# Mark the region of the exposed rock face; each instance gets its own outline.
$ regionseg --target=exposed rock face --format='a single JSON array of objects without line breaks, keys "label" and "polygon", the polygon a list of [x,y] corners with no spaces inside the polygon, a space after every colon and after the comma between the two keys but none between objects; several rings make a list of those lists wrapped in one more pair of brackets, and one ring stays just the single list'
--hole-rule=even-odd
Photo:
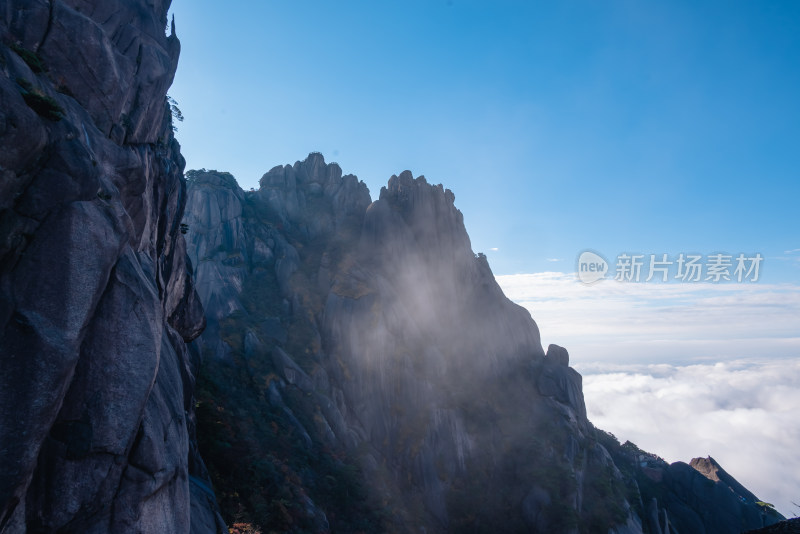
[{"label": "exposed rock face", "polygon": [[773,524],[784,518],[769,506],[765,504],[720,467],[713,458],[695,458],[688,464],[681,462],[668,464],[660,458],[640,450],[633,444],[627,442],[620,447],[610,447],[615,462],[627,476],[636,482],[645,503],[644,525],[651,532],[666,534],[667,532],[690,533],[734,533]]},{"label": "exposed rock face", "polygon": [[689,465],[678,461],[669,466],[669,476],[665,483],[671,485],[670,489],[682,506],[664,503],[665,508],[672,510],[672,522],[679,532],[688,531],[691,524],[695,522],[701,522],[706,532],[734,532],[738,529],[747,529],[772,523],[783,518],[769,507],[758,505],[759,499],[731,476],[711,457],[692,459]]},{"label": "exposed rock face", "polygon": [[[248,414],[279,410],[275,423],[297,436],[296,446],[314,455],[330,453],[361,469],[378,507],[392,510],[385,523],[398,530],[432,529],[475,530],[496,528],[493,514],[506,513],[514,498],[517,511],[507,526],[554,528],[579,521],[582,490],[570,477],[590,478],[610,465],[609,454],[596,442],[582,459],[591,433],[582,397],[580,376],[568,366],[567,350],[553,345],[545,356],[536,325],[525,310],[505,299],[483,255],[474,255],[452,192],[405,172],[392,178],[373,203],[364,185],[313,153],[306,161],[273,169],[263,177],[258,192],[243,193],[228,173],[190,171],[187,211],[189,254],[197,268],[198,286],[210,327],[194,344],[206,359],[208,387],[216,392],[205,399],[217,412],[243,408],[221,402],[222,392],[242,385],[254,392]],[[311,473],[297,462],[296,500],[310,493],[313,502],[293,507],[294,521],[324,530],[345,530],[353,525],[329,522],[343,513],[325,492],[315,491],[320,479],[336,476]],[[486,507],[478,487],[516,468],[528,475],[495,490],[499,498]],[[208,443],[213,448],[253,429],[235,417],[223,422],[235,428]],[[221,447],[213,453],[212,472],[225,479],[222,465],[232,461]],[[276,451],[262,445],[243,455],[278,457]],[[468,508],[485,509],[478,520],[468,518]],[[292,463],[291,452],[275,463],[280,469]],[[568,518],[555,511],[565,504],[571,511]],[[626,522],[628,504],[624,504],[618,518]],[[252,438],[263,445],[270,435]],[[238,379],[219,378],[236,371]],[[271,523],[264,528],[287,528]]]},{"label": "exposed rock face", "polygon": [[[638,449],[594,428],[587,420],[580,375],[569,366],[568,350],[553,344],[544,353],[537,328],[529,314],[503,296],[483,254],[474,254],[452,192],[406,172],[392,178],[373,203],[364,184],[314,153],[305,161],[273,169],[262,177],[260,190],[244,193],[228,173],[193,171],[188,174],[188,252],[197,269],[197,284],[210,326],[192,345],[204,361],[199,394],[200,440],[227,515],[247,518],[267,530],[303,531],[488,532],[738,533],[740,526],[757,526],[771,521],[742,489],[722,470],[702,463],[640,466]],[[712,482],[702,473],[713,473],[723,482]]]},{"label": "exposed rock face", "polygon": [[[213,426],[200,438],[216,461],[209,464],[220,486],[222,503],[235,513],[241,500],[261,517],[270,517],[270,527],[278,530],[303,529],[321,533],[332,527],[325,512],[308,495],[313,495],[337,515],[332,516],[334,531],[352,531],[358,522],[365,522],[374,514],[357,504],[367,498],[349,495],[352,463],[342,461],[345,450],[322,450],[308,435],[316,430],[297,418],[307,416],[322,422],[305,403],[321,400],[311,394],[328,379],[321,367],[310,377],[301,358],[311,346],[319,346],[319,333],[303,299],[311,299],[321,308],[317,285],[329,283],[330,270],[321,269],[312,279],[303,276],[300,253],[289,240],[312,247],[320,236],[329,236],[334,228],[348,229],[356,226],[370,200],[365,187],[352,176],[343,176],[337,165],[326,166],[320,156],[294,166],[276,167],[263,177],[260,191],[244,193],[228,173],[193,171],[187,173],[190,189],[185,220],[189,226],[190,256],[197,269],[198,292],[205,305],[209,328],[193,345],[206,361],[205,383],[201,387],[199,416]],[[342,415],[330,422],[347,433]],[[247,413],[247,422],[233,415],[235,410]],[[327,396],[322,401],[326,409],[336,406]],[[308,250],[320,262],[321,252]]]},{"label": "exposed rock face", "polygon": [[180,47],[176,35],[165,36],[167,1],[4,0],[0,7],[0,369],[0,532],[189,532],[223,531],[212,494],[193,500],[209,485],[193,439],[193,369],[184,344],[201,333],[205,320],[191,277],[180,226],[185,202],[184,161],[172,133],[171,116],[164,97],[174,75]]}]

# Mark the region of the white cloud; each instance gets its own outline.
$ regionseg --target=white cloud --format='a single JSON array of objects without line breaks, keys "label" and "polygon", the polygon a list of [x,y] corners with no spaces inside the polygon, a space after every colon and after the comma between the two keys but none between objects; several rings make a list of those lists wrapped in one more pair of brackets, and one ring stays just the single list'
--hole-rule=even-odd
[{"label": "white cloud", "polygon": [[498,251],[499,249],[498,247],[494,247],[489,249],[491,251]]},{"label": "white cloud", "polygon": [[800,513],[790,502],[800,502],[800,457],[795,453],[800,442],[800,286],[756,283],[711,284],[707,283],[623,283],[607,280],[587,286],[570,273],[548,272],[496,277],[507,296],[530,311],[539,326],[544,344],[556,343],[569,349],[571,364],[584,375],[584,389],[590,418],[596,425],[672,461],[710,455],[754,493],[777,506],[785,514]]},{"label": "white cloud", "polygon": [[760,498],[775,505],[786,516],[799,512],[791,503],[800,500],[800,457],[796,454],[800,439],[800,360],[747,361],[743,360],[689,366],[655,365],[613,366],[603,369],[602,365],[576,366],[584,376],[584,389],[589,417],[595,425],[613,433],[622,441],[630,440],[642,448],[660,455],[668,461],[688,461],[693,457],[711,455],[732,475]]},{"label": "white cloud", "polygon": [[562,261],[561,259],[557,258],[547,258],[547,261],[550,262],[558,262]]},{"label": "white cloud", "polygon": [[752,357],[791,357],[800,355],[800,286],[748,283],[715,284],[707,283],[624,283],[607,280],[588,286],[579,282],[573,274],[546,271],[545,273],[498,276],[497,280],[508,297],[529,310],[539,326],[544,344],[555,343],[568,348],[573,362],[658,363],[690,363]]}]

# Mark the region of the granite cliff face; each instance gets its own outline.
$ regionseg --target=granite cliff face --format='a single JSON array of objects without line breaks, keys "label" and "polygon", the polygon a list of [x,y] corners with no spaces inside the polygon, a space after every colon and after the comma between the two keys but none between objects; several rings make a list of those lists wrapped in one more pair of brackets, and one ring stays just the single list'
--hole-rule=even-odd
[{"label": "granite cliff face", "polygon": [[775,523],[785,519],[769,505],[762,502],[724,470],[713,458],[693,458],[690,463],[676,462],[669,464],[657,456],[640,450],[634,444],[627,442],[620,446],[610,435],[598,430],[598,435],[606,444],[615,462],[629,479],[635,481],[641,493],[644,531],[656,534],[679,533],[737,533]]},{"label": "granite cliff face", "polygon": [[215,532],[224,529],[193,436],[193,369],[185,345],[202,331],[205,319],[193,285],[181,227],[186,192],[180,148],[172,134],[171,115],[165,98],[176,68],[180,46],[174,31],[166,35],[168,1],[2,0],[0,8],[0,369],[0,532],[189,532]]},{"label": "granite cliff face", "polygon": [[[226,513],[273,530],[328,532],[446,532],[736,532],[734,522],[756,527],[773,520],[751,500],[742,502],[729,483],[709,480],[696,466],[658,464],[666,474],[657,482],[648,478],[635,447],[594,428],[586,417],[580,375],[570,367],[568,351],[553,344],[543,352],[537,327],[527,312],[504,297],[483,254],[474,254],[452,192],[407,172],[392,177],[373,203],[365,185],[313,153],[305,161],[266,172],[257,191],[243,192],[230,174],[213,171],[190,171],[186,218],[189,255],[197,270],[197,288],[206,310],[208,328],[192,345],[203,364],[198,391],[200,441]],[[716,521],[717,507],[732,509],[730,519]],[[671,531],[659,526],[669,517]]]}]

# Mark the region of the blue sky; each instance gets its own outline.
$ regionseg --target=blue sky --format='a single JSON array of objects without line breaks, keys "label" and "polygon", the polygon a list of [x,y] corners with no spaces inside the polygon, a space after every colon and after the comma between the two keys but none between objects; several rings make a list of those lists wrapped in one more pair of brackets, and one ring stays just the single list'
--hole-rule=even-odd
[{"label": "blue sky", "polygon": [[211,2],[206,0],[174,0],[172,9],[184,50],[172,91],[186,118],[178,134],[189,166],[232,171],[243,187],[252,187],[270,167],[299,160],[317,150],[366,182],[374,198],[391,175],[409,169],[454,190],[476,250],[486,252],[497,275],[571,269],[580,250],[595,249],[612,258],[624,251],[646,253],[762,253],[765,282],[800,282],[800,252],[800,225],[800,55],[800,2],[532,2],[437,0]]}]

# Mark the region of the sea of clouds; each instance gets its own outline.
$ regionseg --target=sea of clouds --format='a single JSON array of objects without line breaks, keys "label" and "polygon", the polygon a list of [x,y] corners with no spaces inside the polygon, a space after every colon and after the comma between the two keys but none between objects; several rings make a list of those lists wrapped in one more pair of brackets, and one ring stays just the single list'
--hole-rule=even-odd
[{"label": "sea of clouds", "polygon": [[579,283],[572,273],[542,273],[496,277],[507,296],[530,311],[540,328],[544,345],[555,343],[568,348],[572,364],[584,377],[584,390],[589,418],[597,426],[671,461],[689,461],[692,457],[712,456],[731,474],[763,500],[773,503],[786,517],[800,515],[800,478],[800,319],[800,287],[792,285],[673,283],[663,284],[625,283],[606,280],[590,286]]}]

